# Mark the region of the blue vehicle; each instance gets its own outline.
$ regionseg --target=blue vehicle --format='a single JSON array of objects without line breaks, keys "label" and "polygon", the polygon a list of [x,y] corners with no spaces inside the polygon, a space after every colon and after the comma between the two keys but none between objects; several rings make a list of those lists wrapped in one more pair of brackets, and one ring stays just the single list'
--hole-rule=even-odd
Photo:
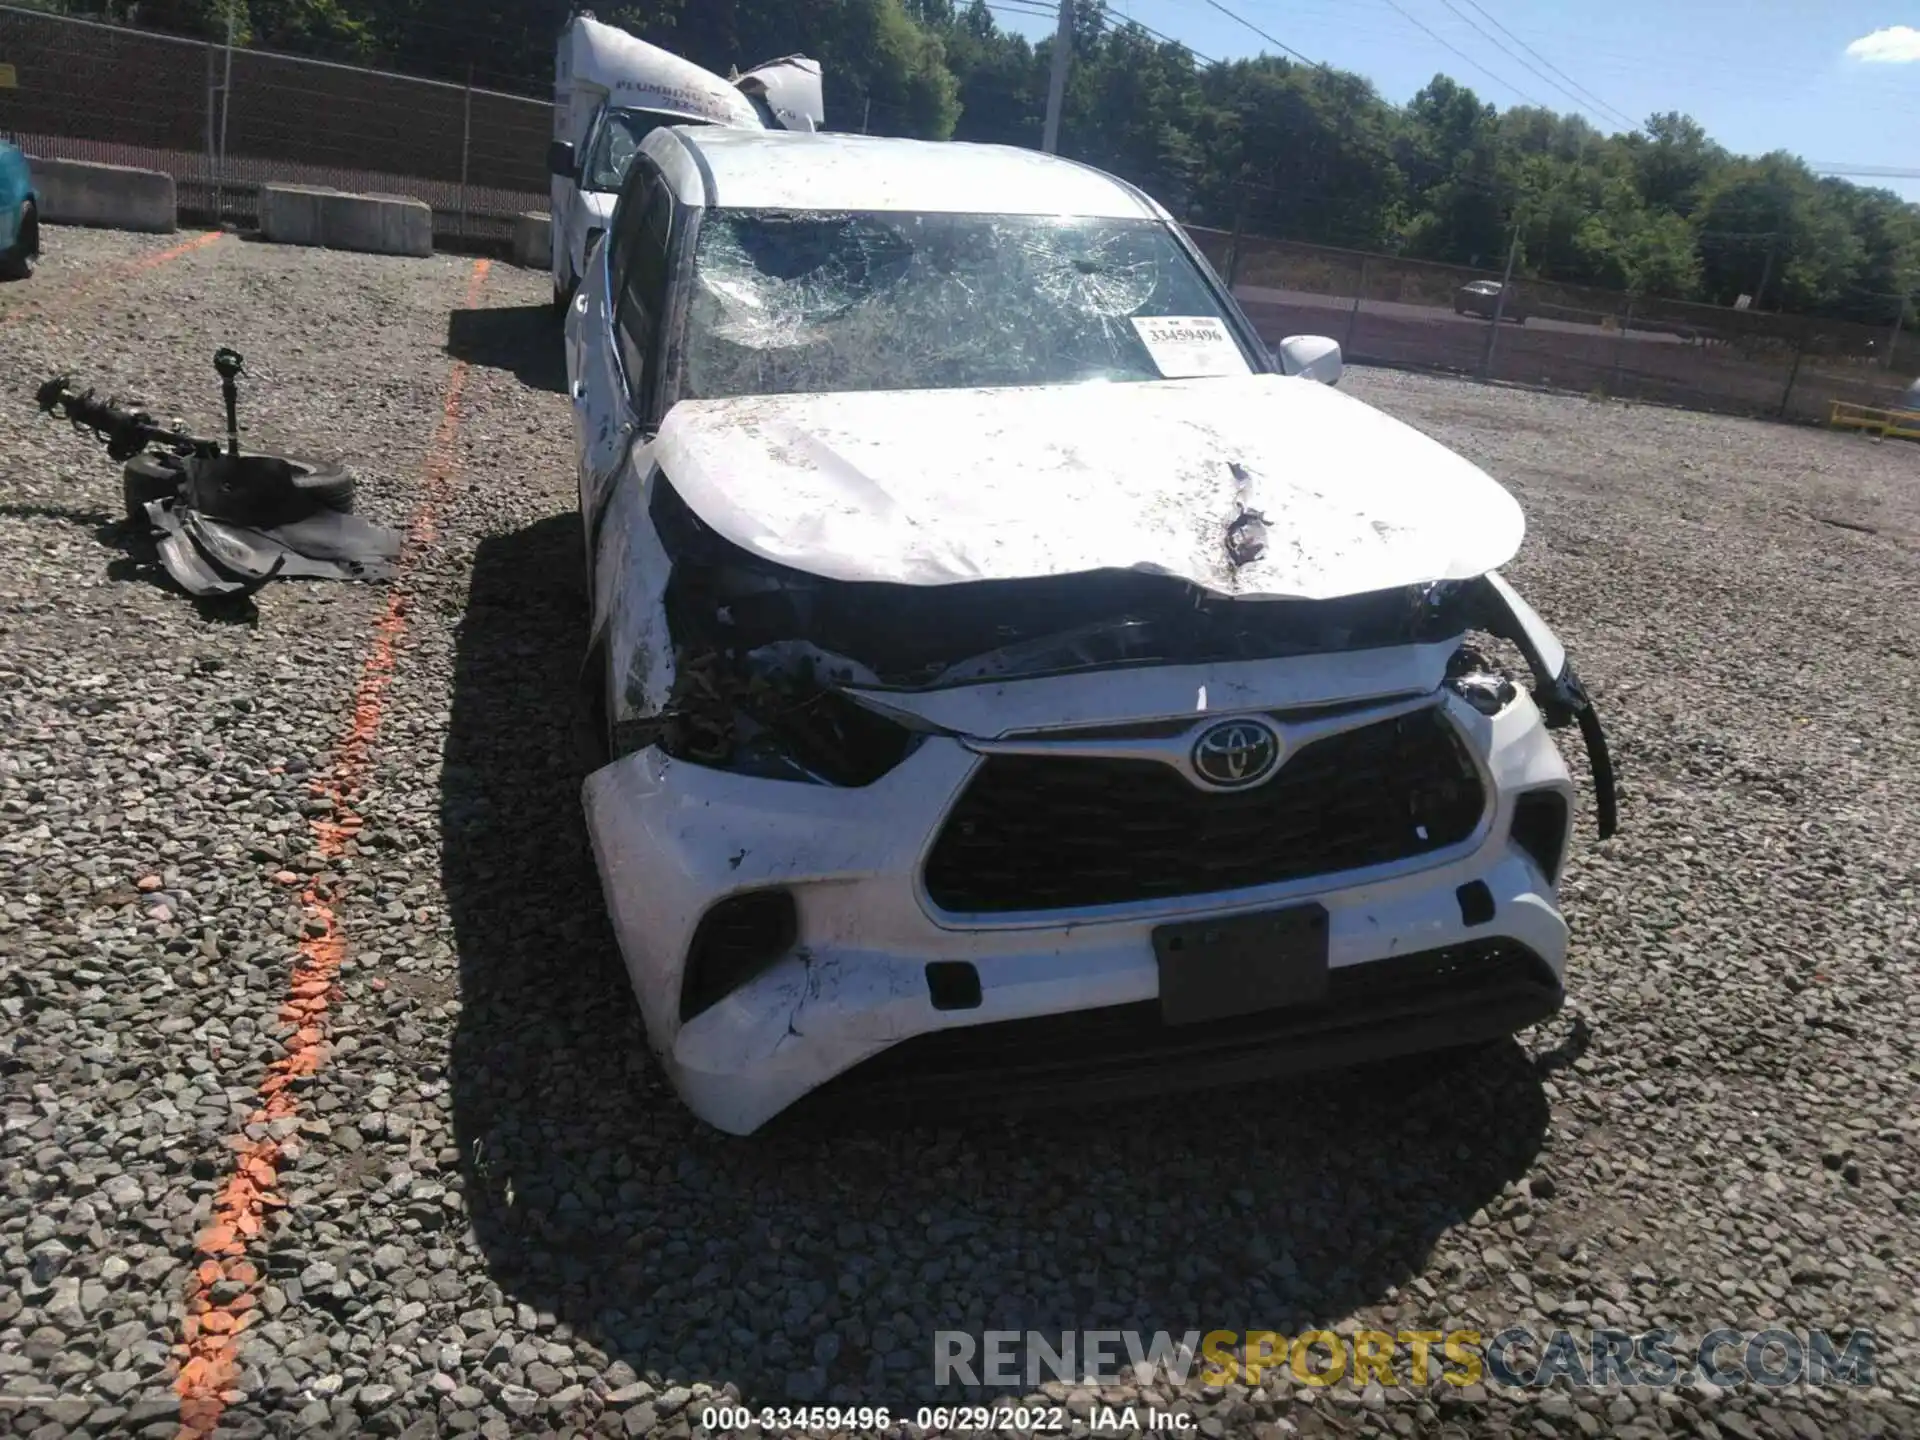
[{"label": "blue vehicle", "polygon": [[32,260],[40,253],[38,203],[26,157],[17,147],[0,140],[0,279],[25,277],[31,273]]}]

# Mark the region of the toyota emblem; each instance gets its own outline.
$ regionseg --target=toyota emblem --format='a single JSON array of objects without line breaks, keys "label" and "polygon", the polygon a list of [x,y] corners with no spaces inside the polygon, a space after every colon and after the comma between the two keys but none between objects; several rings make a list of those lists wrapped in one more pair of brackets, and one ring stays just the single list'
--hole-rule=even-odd
[{"label": "toyota emblem", "polygon": [[1257,720],[1240,719],[1215,724],[1201,733],[1192,750],[1192,764],[1195,774],[1208,787],[1221,790],[1237,790],[1257,785],[1270,778],[1282,760],[1282,746],[1278,734],[1268,725]]}]

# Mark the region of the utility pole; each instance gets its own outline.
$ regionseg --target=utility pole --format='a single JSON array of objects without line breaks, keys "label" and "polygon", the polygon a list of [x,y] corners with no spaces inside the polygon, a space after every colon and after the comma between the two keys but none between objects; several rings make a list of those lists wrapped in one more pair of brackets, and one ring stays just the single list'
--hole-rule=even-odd
[{"label": "utility pole", "polygon": [[1044,120],[1042,150],[1048,154],[1057,153],[1059,132],[1073,38],[1073,0],[1059,0],[1057,28],[1052,58],[1047,106]]},{"label": "utility pole", "polygon": [[1490,380],[1497,336],[1506,300],[1510,292],[1512,275],[1516,263],[1521,233],[1520,222],[1516,219],[1503,279],[1489,327],[1483,359],[1481,378],[1483,382]]},{"label": "utility pole", "polygon": [[475,68],[470,60],[467,69],[467,77],[464,96],[463,131],[459,199],[459,231],[462,241],[467,238],[469,223],[468,188],[471,148],[471,123]]},{"label": "utility pole", "polygon": [[1233,289],[1237,282],[1241,244],[1244,231],[1245,201],[1243,188],[1237,187],[1235,216],[1228,254],[1226,279],[1229,290]]},{"label": "utility pole", "polygon": [[1761,310],[1763,298],[1775,264],[1779,245],[1780,234],[1777,229],[1772,234],[1761,278],[1753,297],[1752,308],[1756,311]]},{"label": "utility pole", "polygon": [[224,176],[227,153],[228,122],[231,105],[233,51],[237,0],[229,0],[227,8],[224,74],[221,92],[221,113],[219,131],[219,150],[215,182],[215,226],[224,225]]}]

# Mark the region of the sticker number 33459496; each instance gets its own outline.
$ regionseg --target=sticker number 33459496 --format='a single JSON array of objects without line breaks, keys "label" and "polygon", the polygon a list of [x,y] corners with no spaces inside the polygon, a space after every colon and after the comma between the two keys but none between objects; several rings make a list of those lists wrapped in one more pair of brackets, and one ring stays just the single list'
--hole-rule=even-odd
[{"label": "sticker number 33459496", "polygon": [[1162,377],[1175,378],[1244,374],[1250,373],[1247,361],[1220,318],[1211,316],[1171,317],[1133,317],[1132,322]]}]

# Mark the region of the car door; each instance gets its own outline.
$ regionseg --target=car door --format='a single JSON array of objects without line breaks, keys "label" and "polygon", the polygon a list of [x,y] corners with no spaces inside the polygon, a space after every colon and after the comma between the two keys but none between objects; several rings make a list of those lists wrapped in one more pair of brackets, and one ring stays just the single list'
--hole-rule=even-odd
[{"label": "car door", "polygon": [[591,554],[592,538],[612,486],[625,466],[657,374],[656,353],[668,279],[666,242],[672,227],[672,194],[654,163],[643,154],[636,157],[617,203],[606,242],[598,247],[581,300],[578,328],[581,338],[573,396],[579,459],[581,513]]}]

